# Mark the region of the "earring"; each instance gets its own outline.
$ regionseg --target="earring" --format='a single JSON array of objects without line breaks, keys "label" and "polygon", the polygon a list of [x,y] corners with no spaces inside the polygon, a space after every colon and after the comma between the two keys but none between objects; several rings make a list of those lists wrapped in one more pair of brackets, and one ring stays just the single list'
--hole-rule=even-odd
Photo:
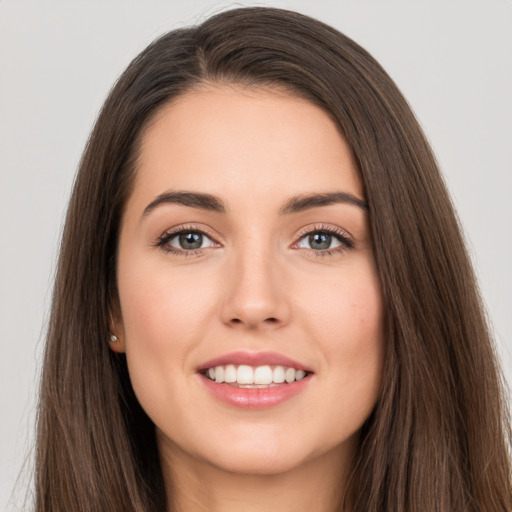
[{"label": "earring", "polygon": [[110,338],[110,342],[114,343],[115,342],[118,340],[117,336],[113,335],[111,335]]}]

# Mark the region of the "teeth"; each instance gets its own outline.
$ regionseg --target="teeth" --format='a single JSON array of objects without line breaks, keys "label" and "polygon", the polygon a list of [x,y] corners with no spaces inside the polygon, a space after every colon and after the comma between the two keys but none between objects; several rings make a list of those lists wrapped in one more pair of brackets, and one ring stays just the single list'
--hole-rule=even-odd
[{"label": "teeth", "polygon": [[252,367],[245,365],[240,365],[237,370],[237,383],[240,384],[253,384],[254,382],[254,372],[252,368]]},{"label": "teeth", "polygon": [[268,366],[259,366],[254,371],[254,384],[271,384],[273,379],[273,374],[272,369]]},{"label": "teeth", "polygon": [[306,372],[302,370],[297,370],[295,374],[295,380],[299,381],[300,380],[304,378],[306,374]]},{"label": "teeth", "polygon": [[220,383],[224,382],[224,367],[220,366],[217,366],[215,369],[215,381]]},{"label": "teeth", "polygon": [[226,366],[224,374],[224,381],[228,383],[233,383],[237,381],[237,371],[235,366],[231,364]]},{"label": "teeth", "polygon": [[295,380],[296,372],[294,368],[287,368],[285,372],[285,378],[286,382],[290,383],[294,381]]},{"label": "teeth", "polygon": [[285,369],[281,366],[276,366],[273,371],[273,375],[272,380],[275,383],[283,383],[285,380]]},{"label": "teeth", "polygon": [[297,370],[293,368],[286,368],[282,366],[277,366],[273,367],[266,365],[253,368],[247,365],[240,365],[237,367],[232,364],[224,366],[217,366],[213,368],[209,368],[205,374],[209,379],[219,383],[225,383],[235,384],[241,387],[267,387],[272,386],[286,382],[289,383],[302,380],[308,373],[303,370]]}]

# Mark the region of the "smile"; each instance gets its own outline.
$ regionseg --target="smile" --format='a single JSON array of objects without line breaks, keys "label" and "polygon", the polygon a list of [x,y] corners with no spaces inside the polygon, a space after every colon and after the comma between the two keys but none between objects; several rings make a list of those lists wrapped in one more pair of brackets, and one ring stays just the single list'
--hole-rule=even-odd
[{"label": "smile", "polygon": [[205,363],[196,370],[201,382],[206,389],[216,400],[237,408],[254,409],[263,409],[276,406],[303,392],[309,385],[314,375],[312,370],[298,362],[283,355],[273,352],[256,353],[246,352],[234,352],[214,359]]},{"label": "smile", "polygon": [[291,367],[286,367],[279,365],[274,366],[266,365],[254,367],[247,365],[239,365],[230,364],[211,367],[203,371],[203,375],[209,379],[218,383],[223,383],[230,384],[236,387],[251,388],[264,388],[277,386],[281,384],[290,383],[301,380],[309,374],[305,371]]}]

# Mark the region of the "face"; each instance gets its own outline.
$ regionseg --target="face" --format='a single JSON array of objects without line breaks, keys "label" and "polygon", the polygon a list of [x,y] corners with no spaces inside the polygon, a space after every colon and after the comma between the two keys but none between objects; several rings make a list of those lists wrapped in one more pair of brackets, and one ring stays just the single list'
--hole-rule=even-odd
[{"label": "face", "polygon": [[357,432],[374,407],[380,386],[384,348],[382,332],[382,305],[361,181],[347,145],[329,116],[313,104],[280,91],[229,86],[213,86],[184,94],[161,109],[144,134],[133,192],[127,203],[121,226],[117,271],[120,306],[113,349],[126,352],[131,381],[138,400],[156,426],[159,446],[164,458],[200,461],[229,472],[272,473],[294,470],[313,460],[347,457],[357,443]]}]

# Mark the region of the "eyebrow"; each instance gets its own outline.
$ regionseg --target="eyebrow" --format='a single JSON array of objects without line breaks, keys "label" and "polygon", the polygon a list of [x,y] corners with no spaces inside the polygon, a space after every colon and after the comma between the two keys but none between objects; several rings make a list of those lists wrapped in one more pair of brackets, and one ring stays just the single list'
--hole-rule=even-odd
[{"label": "eyebrow", "polygon": [[351,194],[344,192],[338,191],[336,192],[309,194],[297,196],[292,198],[284,205],[280,211],[283,215],[301,212],[305,210],[329,205],[339,203],[351,204],[360,208],[365,211],[368,211],[369,207],[367,202],[358,198]]},{"label": "eyebrow", "polygon": [[163,204],[178,204],[199,209],[221,213],[226,213],[227,208],[222,200],[212,195],[203,193],[182,191],[167,191],[158,196],[144,209],[143,216],[146,216],[157,207]]},{"label": "eyebrow", "polygon": [[[224,202],[217,197],[210,194],[196,192],[180,191],[167,191],[156,197],[144,210],[143,217],[149,215],[149,213],[159,206],[165,204],[178,204],[194,208],[201,209],[218,213],[226,213],[227,208]],[[310,209],[340,203],[350,204],[358,207],[365,211],[369,211],[367,202],[348,193],[339,191],[339,192],[319,193],[295,196],[290,199],[286,203],[280,210],[280,215],[287,215],[304,211]]]}]

